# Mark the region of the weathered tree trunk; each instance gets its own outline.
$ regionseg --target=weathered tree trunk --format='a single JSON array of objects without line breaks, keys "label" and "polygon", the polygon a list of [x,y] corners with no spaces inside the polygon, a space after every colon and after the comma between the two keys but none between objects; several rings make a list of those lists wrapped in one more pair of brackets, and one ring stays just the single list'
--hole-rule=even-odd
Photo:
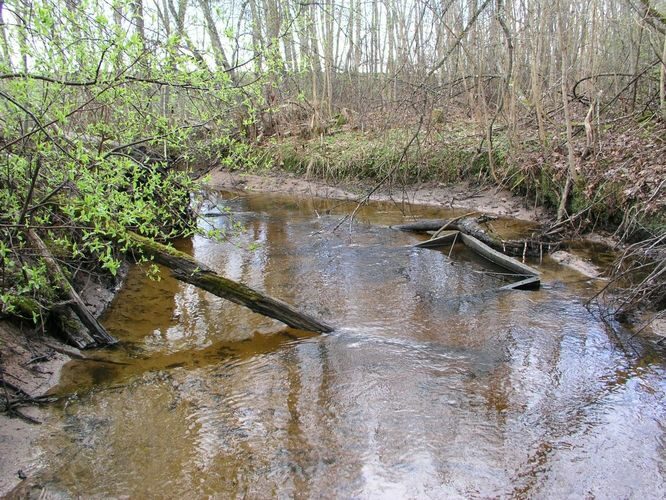
[{"label": "weathered tree trunk", "polygon": [[464,217],[458,220],[434,219],[430,219],[418,221],[413,223],[393,226],[393,228],[404,231],[418,232],[435,231],[445,226],[449,229],[459,231],[464,234],[472,236],[494,249],[509,255],[517,256],[528,255],[539,255],[553,251],[560,246],[556,243],[548,243],[532,240],[503,240],[496,236],[489,233],[481,226],[476,218],[470,217]]},{"label": "weathered tree trunk", "polygon": [[26,233],[30,242],[35,248],[43,259],[50,275],[53,284],[60,288],[65,297],[70,301],[70,306],[98,345],[111,345],[117,343],[116,339],[108,333],[106,329],[101,325],[88,309],[79,295],[65,276],[61,268],[44,243],[34,230],[29,229]]},{"label": "weathered tree trunk", "polygon": [[174,277],[179,280],[193,285],[220,297],[244,306],[258,313],[280,321],[291,327],[307,331],[320,332],[329,332],[334,331],[332,327],[294,309],[289,305],[277,299],[272,298],[242,284],[223,277],[185,253],[155,242],[134,233],[130,233],[130,238],[148,255],[153,257],[156,262],[170,269]]},{"label": "weathered tree trunk", "polygon": [[434,231],[438,230],[442,227],[450,223],[450,221],[446,219],[423,219],[416,222],[392,226],[393,229],[397,229],[402,231],[411,232],[421,232]]},{"label": "weathered tree trunk", "polygon": [[478,254],[497,265],[511,271],[516,274],[530,277],[539,275],[539,272],[515,259],[493,249],[476,238],[467,234],[461,233],[462,239],[465,245],[470,248]]},{"label": "weathered tree trunk", "polygon": [[501,287],[500,290],[517,289],[538,289],[540,286],[540,273],[535,269],[525,264],[490,247],[476,238],[467,234],[457,231],[449,231],[444,236],[436,236],[429,240],[415,245],[416,247],[427,248],[433,248],[439,246],[451,245],[455,244],[459,237],[463,244],[482,257],[498,266],[508,270],[524,278],[517,282]]},{"label": "weathered tree trunk", "polygon": [[55,306],[51,311],[50,319],[51,324],[60,335],[65,338],[66,342],[70,345],[82,350],[88,348],[95,347],[99,344],[91,336],[87,327],[81,322],[72,309],[66,306]]},{"label": "weathered tree trunk", "polygon": [[500,287],[499,290],[538,290],[540,287],[540,276],[530,276],[522,280]]},{"label": "weathered tree trunk", "polygon": [[443,246],[455,243],[461,232],[454,230],[452,231],[444,231],[439,235],[434,236],[429,240],[423,241],[413,246],[423,248],[431,248]]}]

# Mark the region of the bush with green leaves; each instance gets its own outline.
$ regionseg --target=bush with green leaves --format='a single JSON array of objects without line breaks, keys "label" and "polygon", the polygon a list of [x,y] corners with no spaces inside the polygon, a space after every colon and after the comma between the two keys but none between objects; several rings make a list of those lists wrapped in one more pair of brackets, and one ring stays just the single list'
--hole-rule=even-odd
[{"label": "bush with green leaves", "polygon": [[[4,14],[12,17],[2,27],[0,60],[0,312],[17,314],[27,309],[25,300],[34,301],[46,308],[59,300],[41,256],[28,244],[27,231],[36,231],[71,278],[80,270],[116,275],[126,254],[143,259],[126,234],[130,231],[162,241],[203,232],[190,214],[191,194],[200,190],[187,168],[199,159],[204,162],[222,151],[235,162],[243,162],[247,152],[238,131],[255,119],[256,103],[262,103],[262,84],[239,72],[210,69],[201,55],[186,50],[189,41],[177,32],[162,40],[123,29],[105,3],[38,0],[29,4],[6,2]],[[133,2],[118,1],[113,8],[130,12]]]}]

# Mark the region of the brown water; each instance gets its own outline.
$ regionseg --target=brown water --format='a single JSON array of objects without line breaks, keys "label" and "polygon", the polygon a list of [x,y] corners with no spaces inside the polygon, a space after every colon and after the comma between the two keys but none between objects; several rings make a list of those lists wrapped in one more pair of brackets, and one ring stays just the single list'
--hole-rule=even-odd
[{"label": "brown water", "polygon": [[[435,250],[409,248],[423,237],[391,230],[387,225],[405,221],[397,206],[376,205],[361,212],[351,235],[346,226],[334,234],[329,231],[349,208],[332,202],[261,195],[242,197],[226,202],[248,229],[236,244],[260,243],[255,251],[199,239],[183,243],[197,258],[226,275],[288,301],[336,326],[332,335],[313,335],[293,330],[170,278],[151,283],[135,268],[104,322],[122,341],[121,348],[103,354],[115,363],[77,362],[68,366],[59,393],[72,395],[52,412],[48,438],[41,443],[43,468],[36,482],[54,494],[108,497],[336,497],[349,498],[562,497],[664,498],[665,493],[666,366],[639,340],[612,334],[583,305],[597,285],[552,263],[529,262],[544,272],[544,286],[537,292],[488,292],[507,280],[462,248]],[[207,221],[220,227],[229,222],[222,216]]]}]

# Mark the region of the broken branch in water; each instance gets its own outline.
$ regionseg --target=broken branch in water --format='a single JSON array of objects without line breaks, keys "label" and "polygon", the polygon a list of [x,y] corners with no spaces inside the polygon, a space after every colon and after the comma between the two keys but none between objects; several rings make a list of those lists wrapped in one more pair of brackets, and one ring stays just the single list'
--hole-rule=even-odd
[{"label": "broken branch in water", "polygon": [[521,240],[504,240],[481,227],[480,217],[474,217],[462,216],[461,218],[449,219],[425,219],[411,223],[391,226],[395,229],[404,231],[417,232],[436,231],[444,229],[451,229],[473,237],[494,249],[506,254],[516,256],[539,256],[553,251],[559,247],[560,243],[529,239]]},{"label": "broken branch in water", "polygon": [[332,327],[296,310],[289,305],[279,300],[266,295],[242,284],[221,276],[187,254],[134,233],[129,233],[129,237],[147,255],[152,257],[158,263],[170,269],[172,274],[176,279],[193,285],[220,297],[244,306],[260,314],[280,321],[291,327],[307,331],[327,333],[333,331]]},{"label": "broken branch in water", "polygon": [[[459,235],[465,245],[478,254],[496,265],[508,270],[518,276],[524,277],[520,281],[501,287],[500,290],[515,289],[538,289],[540,285],[540,274],[537,270],[494,248],[485,241],[489,241],[496,247],[500,247],[506,253],[507,243],[486,233],[480,226],[478,220],[465,216],[461,216],[457,218],[445,221],[437,220],[421,221],[414,223],[394,227],[403,230],[420,231],[429,230],[434,227],[439,227],[430,240],[421,242],[413,246],[424,248],[430,248],[449,245],[453,247]],[[522,249],[522,255],[524,260],[528,246],[528,241],[513,242],[511,248]],[[444,231],[449,228],[455,228],[456,230]]]},{"label": "broken branch in water", "polygon": [[107,331],[97,320],[88,309],[79,295],[64,274],[59,265],[45,244],[33,229],[29,229],[26,233],[28,238],[31,243],[39,252],[44,260],[52,282],[56,286],[62,291],[70,303],[69,305],[83,325],[87,328],[95,342],[99,345],[111,345],[117,343],[117,340],[111,335]]}]

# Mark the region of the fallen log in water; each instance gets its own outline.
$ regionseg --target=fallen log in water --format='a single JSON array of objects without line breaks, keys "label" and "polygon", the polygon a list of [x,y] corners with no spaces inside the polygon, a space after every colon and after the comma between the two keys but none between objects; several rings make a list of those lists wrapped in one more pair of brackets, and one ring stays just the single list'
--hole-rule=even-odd
[{"label": "fallen log in water", "polygon": [[505,255],[495,250],[474,237],[461,232],[462,242],[468,247],[478,254],[497,265],[501,267],[509,270],[519,275],[526,276],[539,276],[538,271],[520,262],[512,257]]},{"label": "fallen log in water", "polygon": [[456,239],[460,234],[460,232],[456,230],[451,231],[444,231],[438,236],[422,242],[418,243],[414,245],[415,247],[428,248],[435,248],[435,247],[448,245],[454,243]]},{"label": "fallen log in water", "polygon": [[540,287],[540,276],[532,276],[516,282],[505,285],[499,288],[499,290],[538,290]]},{"label": "fallen log in water", "polygon": [[397,229],[402,231],[411,232],[420,232],[435,231],[448,224],[451,222],[449,219],[423,219],[418,221],[411,223],[397,225],[391,226],[393,229]]},{"label": "fallen log in water", "polygon": [[464,244],[473,251],[496,265],[508,270],[525,279],[501,287],[500,290],[520,289],[525,290],[538,289],[540,286],[540,273],[535,269],[527,265],[520,262],[516,259],[495,250],[473,236],[460,231],[446,231],[446,234],[441,235],[419,243],[413,246],[424,248],[432,248],[451,244],[455,244],[459,237]]},{"label": "fallen log in water", "polygon": [[215,295],[246,307],[258,313],[280,321],[291,327],[307,331],[318,332],[329,332],[334,331],[332,327],[294,309],[289,305],[277,299],[265,295],[247,286],[223,277],[188,255],[165,245],[158,243],[134,233],[129,233],[131,240],[139,246],[146,255],[153,257],[154,261],[170,269],[173,276],[177,279],[207,291]]},{"label": "fallen log in water", "polygon": [[556,250],[560,245],[556,243],[549,243],[531,239],[521,240],[503,240],[497,236],[486,231],[475,217],[464,217],[456,219],[426,219],[412,223],[392,226],[395,229],[404,231],[417,232],[435,231],[445,226],[448,229],[456,230],[473,237],[494,249],[506,254],[517,256],[522,256],[526,255],[537,256]]}]

